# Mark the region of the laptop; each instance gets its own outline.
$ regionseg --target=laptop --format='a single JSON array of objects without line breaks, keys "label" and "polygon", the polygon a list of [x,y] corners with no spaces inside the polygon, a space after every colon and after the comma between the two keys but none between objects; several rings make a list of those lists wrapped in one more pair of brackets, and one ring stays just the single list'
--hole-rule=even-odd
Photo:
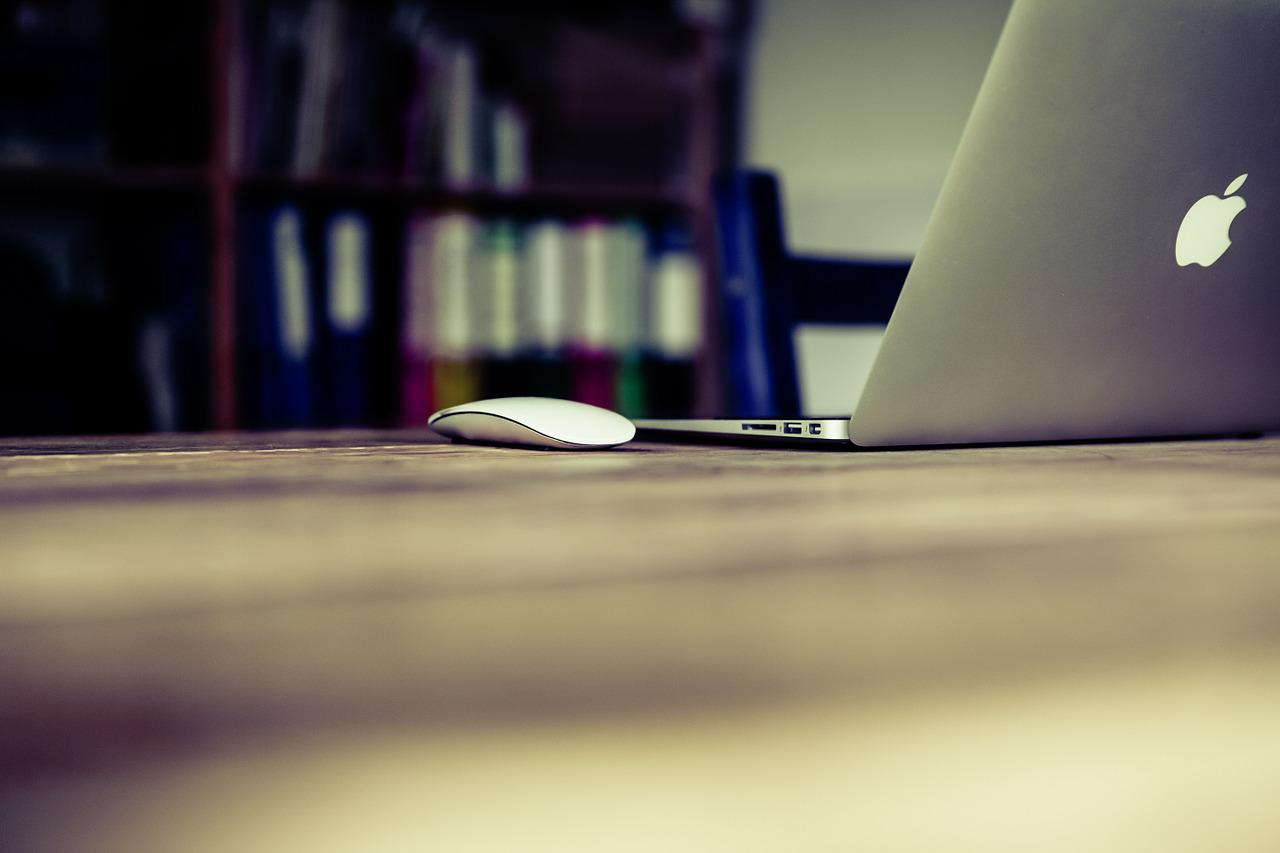
[{"label": "laptop", "polygon": [[1256,0],[1015,0],[923,239],[852,417],[636,421],[643,437],[842,444],[870,447],[997,444],[1255,434],[1280,428],[1280,3]]}]

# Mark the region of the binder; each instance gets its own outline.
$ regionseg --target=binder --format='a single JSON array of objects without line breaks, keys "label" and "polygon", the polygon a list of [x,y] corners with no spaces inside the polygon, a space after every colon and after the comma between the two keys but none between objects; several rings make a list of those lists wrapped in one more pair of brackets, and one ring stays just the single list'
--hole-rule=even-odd
[{"label": "binder", "polygon": [[629,217],[613,223],[609,230],[609,272],[612,302],[611,309],[611,343],[617,354],[616,403],[619,412],[630,418],[648,417],[648,379],[643,356],[643,330],[646,324],[646,302],[645,298],[648,258],[648,238],[643,226],[637,219]]},{"label": "binder", "polygon": [[432,221],[426,213],[417,213],[410,218],[405,229],[401,299],[400,360],[400,419],[403,426],[424,426],[432,410],[432,393],[430,364],[431,308],[430,270],[431,256]]},{"label": "binder", "polygon": [[406,425],[423,425],[431,411],[475,399],[481,395],[481,361],[476,350],[476,244],[479,222],[475,217],[463,212],[418,213],[411,217],[406,233],[401,336],[401,421]]},{"label": "binder", "polygon": [[539,396],[572,398],[572,378],[567,354],[569,298],[567,291],[570,235],[568,228],[559,220],[543,219],[529,225],[524,242],[522,264],[525,272],[519,302],[521,348],[528,378],[526,393]]},{"label": "binder", "polygon": [[616,299],[609,276],[610,232],[606,222],[598,219],[587,219],[573,227],[572,234],[568,282],[569,304],[569,353],[573,399],[612,410],[617,404],[617,356],[612,303]]},{"label": "binder", "polygon": [[658,238],[647,284],[644,362],[646,416],[660,418],[687,418],[694,414],[697,386],[697,357],[702,345],[703,327],[702,303],[703,283],[700,264],[694,251],[687,226],[680,223],[670,223]]},{"label": "binder", "polygon": [[359,425],[369,423],[372,350],[373,283],[372,278],[372,230],[367,217],[360,213],[347,211],[333,214],[327,222],[325,237],[326,247],[326,421],[336,425]]},{"label": "binder", "polygon": [[778,183],[772,173],[743,171],[718,175],[713,186],[717,249],[721,274],[722,334],[726,388],[725,411],[737,417],[766,417],[799,411],[799,398],[791,334],[793,314]]},{"label": "binder", "polygon": [[485,397],[516,396],[527,393],[528,379],[519,356],[519,292],[525,277],[521,268],[522,254],[521,248],[522,236],[514,221],[497,220],[485,226],[478,266],[478,326],[476,340],[482,359],[482,392]]},{"label": "binder", "polygon": [[243,218],[242,260],[243,264],[242,322],[248,339],[243,374],[244,402],[251,425],[273,428],[308,426],[313,422],[315,413],[312,372],[315,345],[311,273],[305,248],[303,216],[294,206],[283,206],[261,211],[249,211]]}]

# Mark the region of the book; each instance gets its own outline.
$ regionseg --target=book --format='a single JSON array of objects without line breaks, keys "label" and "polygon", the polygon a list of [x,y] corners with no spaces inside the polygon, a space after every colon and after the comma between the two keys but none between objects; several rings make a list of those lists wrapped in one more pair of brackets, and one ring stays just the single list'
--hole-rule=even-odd
[{"label": "book", "polygon": [[302,81],[295,107],[297,111],[292,157],[293,174],[310,175],[318,173],[323,165],[326,152],[326,142],[331,136],[337,84],[342,74],[342,41],[343,9],[338,0],[309,0],[302,26]]},{"label": "book", "polygon": [[490,181],[494,189],[503,192],[517,192],[527,188],[529,181],[529,121],[527,113],[510,99],[494,98],[486,111],[489,150],[487,159]]},{"label": "book", "polygon": [[250,425],[271,428],[308,426],[314,422],[315,414],[312,373],[315,344],[311,270],[306,250],[302,212],[291,204],[262,210],[247,211],[242,218],[242,265],[241,288],[242,326],[246,331],[245,359],[242,368],[242,387],[245,393],[244,405]]},{"label": "book", "polygon": [[697,361],[703,338],[703,284],[701,266],[694,251],[687,226],[673,222],[663,230],[657,241],[648,280],[643,372],[646,380],[646,416],[660,418],[689,417],[694,413],[697,387]]},{"label": "book", "polygon": [[[369,79],[367,98],[358,100],[353,109],[342,115],[354,116],[349,121],[340,117],[342,132],[354,140],[353,144],[365,150],[367,159],[361,168],[365,172],[383,175],[403,175],[412,171],[408,166],[411,129],[422,76],[420,42],[425,12],[422,3],[398,2],[388,9],[381,4],[359,6],[352,14],[372,17],[370,44],[364,58]],[[352,82],[353,69],[344,71],[344,87]],[[367,110],[367,120],[360,121],[360,110]],[[346,146],[340,145],[338,151],[341,158]]]},{"label": "book", "polygon": [[647,237],[644,227],[635,218],[623,218],[609,227],[608,258],[611,319],[611,346],[617,354],[616,403],[618,411],[631,418],[646,417],[648,413],[646,372],[644,366],[642,341],[646,318],[645,282],[647,270]]},{"label": "book", "polygon": [[481,362],[476,349],[476,311],[475,296],[477,285],[476,252],[479,224],[475,217],[465,212],[446,212],[435,217],[432,226],[429,279],[431,302],[430,342],[432,409],[439,409],[480,398],[482,381]]},{"label": "book", "polygon": [[484,155],[481,131],[483,114],[477,49],[469,42],[446,33],[420,14],[406,17],[402,25],[414,47],[414,84],[403,121],[405,132],[405,173],[413,177],[427,179],[453,190],[465,190],[481,184]]},{"label": "book", "polygon": [[378,41],[385,23],[378,7],[365,4],[351,4],[343,8],[339,74],[333,82],[328,129],[329,136],[324,157],[327,171],[337,174],[362,174],[375,171],[375,165],[386,129],[376,111],[379,100],[379,66],[386,62],[395,62],[395,57],[380,56]]},{"label": "book", "polygon": [[438,176],[442,131],[446,109],[447,84],[445,58],[446,42],[444,37],[429,21],[422,6],[415,4],[405,4],[398,7],[392,21],[396,49],[391,56],[399,55],[403,73],[404,96],[403,113],[395,117],[403,131],[403,140],[396,165],[406,176],[417,178]]},{"label": "book", "polygon": [[246,162],[264,172],[287,172],[293,164],[298,129],[299,105],[304,84],[306,5],[298,0],[271,0],[254,12],[249,22],[254,44],[250,61],[250,79],[245,91],[254,101],[254,117],[245,128]]},{"label": "book", "polygon": [[373,263],[371,226],[366,216],[353,210],[334,213],[328,220],[325,237],[327,252],[326,277],[326,347],[325,372],[326,422],[338,425],[358,425],[368,423],[370,416],[370,394],[372,362]]},{"label": "book", "polygon": [[478,285],[476,258],[479,221],[469,213],[452,211],[413,214],[407,229],[402,303],[404,308],[401,336],[401,421],[408,425],[422,425],[433,410],[480,398],[482,383],[481,360],[476,348],[477,307],[475,298]]},{"label": "book", "polygon": [[400,356],[400,422],[406,426],[425,425],[431,412],[432,395],[430,361],[431,321],[431,260],[432,220],[428,214],[420,212],[411,216],[405,228],[405,245],[402,262]]},{"label": "book", "polygon": [[720,272],[721,328],[725,382],[725,412],[744,417],[769,417],[799,411],[799,397],[792,341],[793,312],[778,184],[772,173],[742,171],[718,175],[712,184],[716,241]]},{"label": "book", "polygon": [[615,347],[609,273],[609,228],[603,220],[587,219],[573,227],[567,271],[569,302],[569,354],[573,399],[612,410],[616,405],[617,353]]},{"label": "book", "polygon": [[444,102],[444,114],[439,178],[444,186],[453,189],[467,189],[478,183],[480,159],[478,126],[480,115],[478,83],[478,61],[475,49],[469,42],[459,41],[446,45],[443,58]]},{"label": "book", "polygon": [[572,396],[572,382],[566,349],[568,336],[568,271],[569,231],[561,221],[543,218],[529,225],[523,242],[522,285],[518,302],[520,344],[527,382],[527,394],[568,399]]},{"label": "book", "polygon": [[521,77],[500,84],[492,78],[475,40],[457,28],[458,19],[416,0],[369,4],[332,0],[265,0],[245,5],[245,38],[236,42],[228,97],[248,118],[233,116],[230,134],[238,151],[237,161],[263,173],[296,175],[353,174],[400,176],[462,191],[481,187],[517,193],[530,182],[530,118],[518,93],[528,86]]},{"label": "book", "polygon": [[516,225],[507,219],[490,222],[485,228],[483,245],[477,266],[481,288],[479,292],[477,347],[483,358],[483,396],[487,398],[517,396],[528,393],[526,380],[519,357],[519,311],[518,302],[522,281],[520,235]]},{"label": "book", "polygon": [[702,280],[685,225],[669,227],[650,257],[650,234],[637,218],[589,218],[571,225],[549,217],[523,225],[506,218],[486,220],[464,212],[415,214],[406,229],[401,337],[401,421],[420,425],[434,409],[481,398],[530,395],[573,399],[617,410],[634,417],[654,412],[685,416],[693,410],[697,356],[702,344]]}]

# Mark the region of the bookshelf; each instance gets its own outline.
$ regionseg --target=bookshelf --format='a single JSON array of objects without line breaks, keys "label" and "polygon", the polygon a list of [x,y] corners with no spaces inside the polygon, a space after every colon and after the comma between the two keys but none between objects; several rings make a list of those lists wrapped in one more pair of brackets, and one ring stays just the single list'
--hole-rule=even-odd
[{"label": "bookshelf", "polygon": [[[732,91],[736,81],[735,41],[741,38],[746,9],[737,4],[673,3],[642,15],[620,3],[550,2],[533,14],[509,4],[423,3],[450,33],[461,33],[485,60],[484,84],[506,87],[528,112],[530,167],[518,186],[499,187],[487,180],[459,181],[401,168],[279,168],[254,161],[249,141],[255,105],[245,94],[262,88],[251,78],[261,60],[261,20],[272,0],[207,0],[184,20],[189,43],[199,39],[199,57],[189,58],[163,97],[182,84],[185,105],[179,126],[189,142],[179,155],[117,157],[111,152],[88,160],[0,166],[0,208],[11,212],[73,204],[102,221],[145,211],[181,209],[197,221],[203,243],[199,281],[204,359],[196,428],[228,429],[261,426],[245,413],[247,332],[244,322],[247,259],[241,243],[248,209],[285,205],[328,211],[354,208],[369,212],[380,228],[402,231],[414,215],[464,211],[481,222],[636,220],[654,232],[668,219],[684,221],[702,273],[701,341],[696,358],[695,412],[710,413],[718,396],[714,306],[705,291],[711,276],[708,189],[712,172],[731,158],[735,140]],[[572,153],[596,142],[617,143],[630,125],[646,130],[645,109],[653,112],[655,133],[636,135],[648,147],[632,158],[587,156],[578,175]],[[677,107],[647,104],[643,98],[607,98],[611,78],[634,87],[648,75],[681,92]],[[121,40],[120,29],[136,24],[146,4],[128,2],[102,28],[108,39]],[[157,40],[160,23],[123,35],[125,47]],[[399,290],[403,271],[382,266],[380,290]],[[383,426],[397,417],[385,399],[367,422]],[[662,169],[643,154],[656,146],[663,149]],[[297,9],[328,0],[283,0]],[[130,107],[120,121],[135,119],[140,110]],[[396,342],[382,341],[382,352],[393,353]],[[73,0],[73,5],[101,7],[92,0]],[[557,139],[566,140],[567,154],[555,150]],[[405,310],[384,293],[383,304]],[[385,334],[401,320],[384,320]],[[137,128],[120,135],[146,138]],[[347,0],[334,0],[334,6],[356,7]]]}]

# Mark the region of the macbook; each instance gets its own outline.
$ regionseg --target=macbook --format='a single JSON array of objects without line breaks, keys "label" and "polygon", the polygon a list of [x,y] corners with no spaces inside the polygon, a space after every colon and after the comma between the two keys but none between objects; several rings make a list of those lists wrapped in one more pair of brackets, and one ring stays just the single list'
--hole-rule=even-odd
[{"label": "macbook", "polygon": [[839,442],[865,447],[1041,442],[1259,433],[1280,427],[1280,2],[1248,0],[1015,0],[923,239],[859,400],[849,400],[853,417],[636,421],[645,438],[698,435],[754,441]]}]

